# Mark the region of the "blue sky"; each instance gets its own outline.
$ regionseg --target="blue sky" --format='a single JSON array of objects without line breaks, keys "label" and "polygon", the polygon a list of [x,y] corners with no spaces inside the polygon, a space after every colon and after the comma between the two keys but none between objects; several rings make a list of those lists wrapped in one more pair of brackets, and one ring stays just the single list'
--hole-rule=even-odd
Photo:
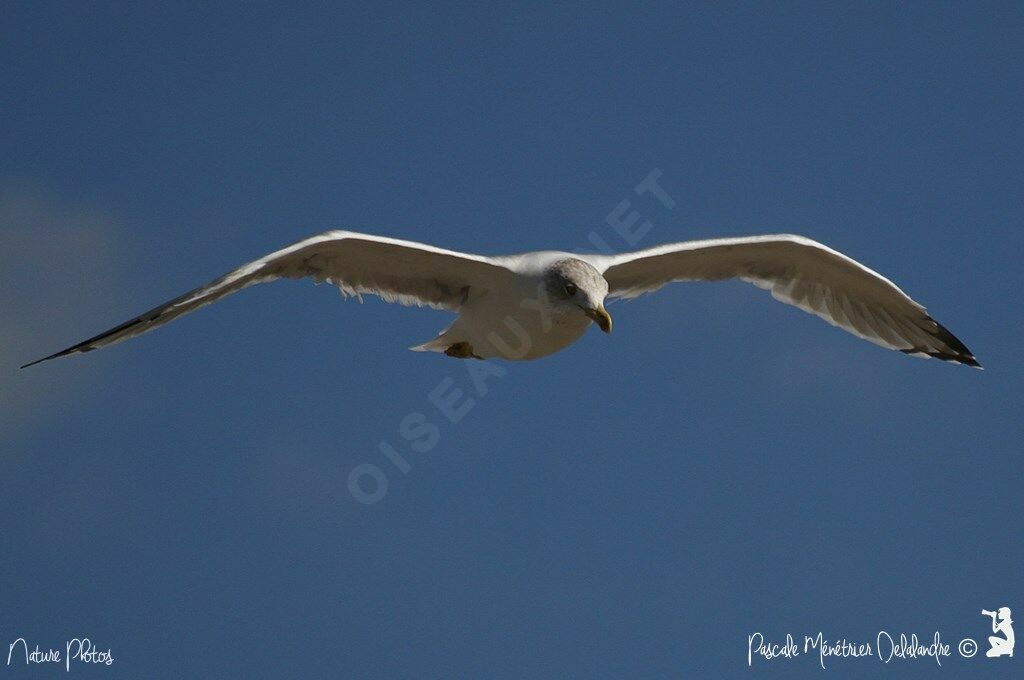
[{"label": "blue sky", "polygon": [[[111,667],[72,669],[94,677],[717,677],[1011,676],[1020,659],[961,658],[955,643],[990,635],[978,610],[1009,606],[1024,614],[1021,428],[1022,106],[1024,12],[1017,3],[730,4],[427,6],[67,4],[9,3],[0,30],[2,336],[0,530],[5,539],[0,629],[6,646],[21,636],[44,649],[87,635],[117,659]],[[328,228],[351,228],[488,254],[583,246],[592,232],[623,248],[605,219],[624,199],[653,226],[641,244],[719,236],[793,231],[821,240],[891,277],[969,345],[986,371],[909,358],[855,339],[742,283],[680,285],[612,309],[617,324],[611,337],[592,331],[568,352],[506,369],[479,395],[463,362],[405,351],[447,325],[444,312],[341,300],[334,290],[297,281],[252,288],[153,333],[113,348],[18,371],[17,365],[87,337],[270,250]],[[817,634],[873,642],[879,630],[953,643],[944,662],[835,659],[824,673],[807,657],[747,663],[748,635]],[[376,464],[388,476],[387,494],[373,506],[354,502],[346,479],[357,464]],[[398,429],[411,412],[438,426],[439,443],[426,454],[409,449]],[[448,421],[429,397],[437,389],[476,400],[458,424]],[[633,188],[654,169],[676,204],[671,210]],[[412,465],[402,474],[377,448],[392,444]],[[6,674],[39,678],[57,671],[14,663]]]}]

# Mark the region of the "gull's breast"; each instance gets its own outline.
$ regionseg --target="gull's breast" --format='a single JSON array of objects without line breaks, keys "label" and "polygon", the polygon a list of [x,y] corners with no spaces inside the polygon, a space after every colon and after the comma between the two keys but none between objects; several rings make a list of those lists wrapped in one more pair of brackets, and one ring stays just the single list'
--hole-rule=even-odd
[{"label": "gull's breast", "polygon": [[592,322],[582,314],[560,315],[553,313],[550,305],[531,282],[524,282],[518,289],[497,292],[492,291],[478,298],[471,297],[460,311],[459,324],[468,335],[476,353],[485,358],[502,358],[508,360],[532,360],[552,354],[566,348],[580,338]]}]

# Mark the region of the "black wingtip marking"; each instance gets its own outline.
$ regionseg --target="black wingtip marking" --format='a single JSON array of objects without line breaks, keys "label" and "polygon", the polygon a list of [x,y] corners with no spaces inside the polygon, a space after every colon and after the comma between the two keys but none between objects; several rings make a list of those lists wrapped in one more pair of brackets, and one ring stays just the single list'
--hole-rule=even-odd
[{"label": "black wingtip marking", "polygon": [[24,365],[20,366],[20,369],[24,369],[63,355],[62,353],[57,353],[38,359]]},{"label": "black wingtip marking", "polygon": [[910,355],[926,356],[953,363],[957,363],[983,370],[984,367],[971,355],[964,355],[942,352],[934,352],[915,349],[902,349],[901,352]]},{"label": "black wingtip marking", "polygon": [[926,355],[944,361],[958,363],[983,370],[982,366],[965,344],[956,337],[950,331],[929,316],[928,321],[935,326],[928,332],[948,348],[948,350],[932,351],[914,348],[899,350],[906,354]]},{"label": "black wingtip marking", "polygon": [[96,339],[91,339],[78,344],[42,358],[31,362],[20,367],[22,369],[53,359],[77,353],[83,353],[91,351],[96,348],[92,344]]},{"label": "black wingtip marking", "polygon": [[96,345],[109,337],[138,325],[150,322],[159,317],[160,313],[165,307],[174,303],[173,301],[110,329],[70,347],[56,353],[21,366],[22,369],[53,359],[77,353],[89,352],[96,349]]},{"label": "black wingtip marking", "polygon": [[65,356],[76,353],[87,352],[93,349],[92,347],[78,346],[72,347],[28,363],[20,367],[20,369],[24,369],[49,360]]},{"label": "black wingtip marking", "polygon": [[21,366],[20,369],[24,369],[55,358],[62,356],[67,352],[65,350],[33,361]]}]

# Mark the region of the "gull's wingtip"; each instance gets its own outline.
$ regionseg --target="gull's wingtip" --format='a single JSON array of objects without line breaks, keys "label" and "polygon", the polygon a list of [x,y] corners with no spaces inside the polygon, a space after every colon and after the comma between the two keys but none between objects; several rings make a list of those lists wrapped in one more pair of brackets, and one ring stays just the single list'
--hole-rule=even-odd
[{"label": "gull's wingtip", "polygon": [[933,358],[950,363],[960,364],[980,370],[984,370],[984,368],[976,359],[972,354],[958,354],[941,351],[927,351],[919,349],[898,350],[907,355],[926,358]]},{"label": "gull's wingtip", "polygon": [[20,369],[24,369],[38,364],[58,357],[63,355],[63,352],[59,352],[33,361],[21,366],[20,365]]},{"label": "gull's wingtip", "polygon": [[76,353],[85,352],[89,351],[94,348],[88,347],[77,346],[66,349],[33,361],[21,366],[20,369],[24,369],[49,360],[65,356]]},{"label": "gull's wingtip", "polygon": [[984,370],[969,348],[946,328],[928,315],[927,320],[935,327],[930,331],[932,336],[940,342],[940,347],[936,349],[911,349],[902,351],[909,354],[919,354],[953,363],[957,363],[981,370]]}]

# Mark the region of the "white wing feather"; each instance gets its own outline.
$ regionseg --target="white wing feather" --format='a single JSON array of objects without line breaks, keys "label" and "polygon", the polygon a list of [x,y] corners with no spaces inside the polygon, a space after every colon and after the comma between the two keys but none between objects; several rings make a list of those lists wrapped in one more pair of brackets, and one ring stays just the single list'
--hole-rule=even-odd
[{"label": "white wing feather", "polygon": [[621,298],[632,298],[656,290],[673,281],[712,281],[738,277],[770,291],[775,299],[798,307],[873,343],[910,354],[932,357],[979,367],[977,360],[964,344],[928,315],[925,309],[883,276],[848,257],[813,240],[795,235],[771,235],[675,243],[621,255],[587,257],[609,281],[609,296]]},{"label": "white wing feather", "polygon": [[318,282],[327,281],[338,286],[345,295],[374,294],[387,301],[403,304],[457,310],[464,300],[469,288],[487,289],[501,285],[513,273],[491,258],[442,249],[418,243],[346,231],[331,231],[301,241],[241,267],[204,286],[198,288],[83,342],[27,365],[70,354],[91,351],[146,332],[250,285],[282,278],[312,278]]}]

